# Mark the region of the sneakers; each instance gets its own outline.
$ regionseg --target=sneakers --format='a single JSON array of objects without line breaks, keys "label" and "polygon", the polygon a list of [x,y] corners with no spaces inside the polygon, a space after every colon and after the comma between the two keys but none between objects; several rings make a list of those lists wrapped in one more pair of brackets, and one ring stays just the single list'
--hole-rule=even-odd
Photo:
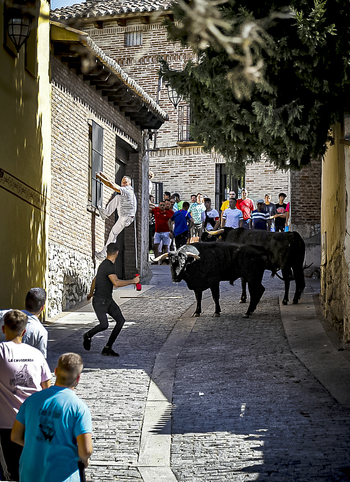
[{"label": "sneakers", "polygon": [[83,337],[83,346],[85,350],[90,351],[91,345],[91,339],[87,334],[86,332]]},{"label": "sneakers", "polygon": [[104,356],[108,356],[119,357],[119,354],[115,352],[112,348],[108,347],[104,347],[101,353]]},{"label": "sneakers", "polygon": [[104,210],[105,211],[103,208],[99,207],[97,208],[102,220],[106,221],[105,220],[109,217],[105,214]]},{"label": "sneakers", "polygon": [[95,258],[100,261],[104,260],[106,257],[101,250],[101,252],[97,252],[96,250],[95,254]]}]

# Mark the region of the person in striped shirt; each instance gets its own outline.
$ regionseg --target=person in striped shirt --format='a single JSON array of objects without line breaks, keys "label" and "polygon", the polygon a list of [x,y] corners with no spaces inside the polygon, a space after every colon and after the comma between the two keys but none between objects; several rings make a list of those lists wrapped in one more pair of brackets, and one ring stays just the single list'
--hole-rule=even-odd
[{"label": "person in striped shirt", "polygon": [[251,215],[250,224],[250,229],[265,230],[269,230],[270,228],[270,218],[269,213],[265,211],[264,206],[264,200],[260,199],[257,202],[257,209],[252,211]]}]

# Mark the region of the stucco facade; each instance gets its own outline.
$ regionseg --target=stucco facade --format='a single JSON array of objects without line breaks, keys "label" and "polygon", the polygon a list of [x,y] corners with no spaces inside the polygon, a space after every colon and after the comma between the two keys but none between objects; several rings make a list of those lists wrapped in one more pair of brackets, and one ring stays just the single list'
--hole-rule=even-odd
[{"label": "stucco facade", "polygon": [[324,313],[344,337],[345,341],[350,341],[350,303],[349,299],[350,293],[349,273],[350,253],[350,244],[349,240],[350,224],[349,204],[350,174],[349,166],[350,156],[349,149],[350,147],[348,121],[345,120],[345,132],[340,124],[333,126],[335,140],[334,145],[329,147],[322,165],[322,207],[321,230],[321,246],[322,250],[321,263],[321,296]]},{"label": "stucco facade", "polygon": [[[8,48],[2,43],[0,49],[1,76],[0,89],[0,101],[2,112],[0,119],[1,140],[0,187],[0,201],[2,208],[0,239],[1,250],[0,259],[0,308],[24,308],[25,293],[33,286],[47,287],[47,254],[48,220],[50,205],[50,126],[51,122],[49,64],[49,4],[44,0],[35,4],[32,11],[34,18],[31,33],[26,45],[22,46],[18,55],[14,53],[13,46],[8,42]],[[4,39],[4,2],[0,2],[0,37]]]}]

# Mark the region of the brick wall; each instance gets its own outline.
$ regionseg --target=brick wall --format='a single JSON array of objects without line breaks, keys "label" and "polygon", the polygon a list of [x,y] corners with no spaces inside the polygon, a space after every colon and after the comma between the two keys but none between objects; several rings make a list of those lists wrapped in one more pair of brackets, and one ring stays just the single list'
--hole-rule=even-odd
[{"label": "brick wall", "polygon": [[198,147],[186,148],[162,149],[156,153],[151,151],[150,160],[150,168],[155,175],[153,181],[164,182],[163,191],[178,192],[182,200],[190,201],[191,194],[195,194],[200,191],[214,201],[215,197],[215,163],[210,154],[204,153],[202,149]]},{"label": "brick wall", "polygon": [[271,193],[272,203],[279,203],[278,193],[283,192],[287,195],[286,202],[290,202],[290,191],[289,172],[286,172],[276,169],[272,164],[265,160],[261,160],[260,162],[247,165],[245,179],[245,186],[248,191],[248,196],[253,200],[255,204],[257,200],[261,198],[264,199],[265,194]]},{"label": "brick wall", "polygon": [[[105,100],[97,92],[57,59],[52,56],[52,181],[49,238],[51,264],[49,270],[49,316],[56,314],[82,299],[95,273],[95,268],[93,256],[95,250],[101,250],[112,226],[114,218],[105,222],[89,208],[88,196],[89,176],[89,124],[93,120],[104,128],[103,153],[104,172],[114,180],[117,135],[130,139],[139,146],[138,152],[130,156],[125,172],[134,179],[135,192],[138,199],[142,190],[141,159],[143,147],[142,134],[139,128]],[[125,245],[130,246],[134,239],[134,228],[132,224],[125,232]],[[112,191],[105,187],[103,191],[104,205],[110,199]],[[148,212],[144,210],[143,204],[139,203],[139,214],[140,220],[144,212],[148,221]],[[127,274],[135,274],[135,266],[127,266]],[[77,292],[73,285],[80,287]],[[135,259],[135,251],[131,257]]]},{"label": "brick wall", "polygon": [[[141,24],[138,18],[130,19],[126,27],[119,27],[115,21],[104,22],[104,29],[86,28],[87,33],[108,55],[116,60],[128,74],[138,82],[150,96],[156,99],[158,89],[159,55],[167,60],[172,68],[180,70],[184,67],[186,60],[195,58],[193,52],[189,49],[184,49],[179,43],[175,44],[167,41],[166,29],[159,23],[147,25]],[[177,145],[178,121],[178,112],[169,100],[166,86],[164,84],[158,95],[159,105],[169,114],[169,121],[164,123],[157,133],[156,150],[154,150],[154,140],[150,140],[149,166],[155,175],[154,181],[163,183],[165,191],[178,192],[183,200],[189,200],[191,193],[202,192],[215,200],[215,169],[216,155],[204,153],[202,148],[189,146],[181,147]],[[124,47],[124,33],[135,29],[143,31],[143,45],[138,47]],[[184,105],[185,101],[179,104]]]},{"label": "brick wall", "polygon": [[291,171],[292,196],[291,199],[291,220],[294,230],[297,230],[303,236],[307,238],[320,233],[321,225],[321,184],[322,164],[322,160],[315,160],[308,166],[299,171]]}]

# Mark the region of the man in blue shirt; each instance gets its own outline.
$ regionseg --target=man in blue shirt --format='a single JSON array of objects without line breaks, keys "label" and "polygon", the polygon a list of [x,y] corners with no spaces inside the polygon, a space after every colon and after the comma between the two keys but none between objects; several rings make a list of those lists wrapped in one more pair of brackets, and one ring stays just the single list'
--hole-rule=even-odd
[{"label": "man in blue shirt", "polygon": [[59,359],[55,370],[56,378],[55,385],[42,391],[34,393],[21,405],[12,429],[11,440],[16,443],[23,446],[20,462],[20,482],[60,482],[64,481],[77,482],[81,481],[79,462],[84,466],[88,466],[88,461],[92,453],[92,424],[90,411],[86,404],[78,398],[74,391],[79,381],[83,367],[83,363],[80,355],[73,353],[65,353]]},{"label": "man in blue shirt", "polygon": [[176,249],[178,249],[182,246],[186,244],[188,239],[189,233],[188,235],[189,230],[192,226],[193,222],[191,215],[188,211],[189,207],[189,203],[184,201],[182,209],[175,212],[172,217],[168,220],[168,224],[170,232],[174,235],[175,239]]}]

